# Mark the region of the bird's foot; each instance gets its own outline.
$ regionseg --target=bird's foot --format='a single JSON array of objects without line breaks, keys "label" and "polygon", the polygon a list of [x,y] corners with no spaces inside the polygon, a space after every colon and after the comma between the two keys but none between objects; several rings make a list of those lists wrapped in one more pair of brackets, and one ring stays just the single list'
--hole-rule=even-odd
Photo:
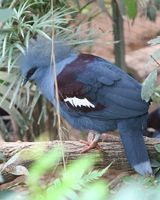
[{"label": "bird's foot", "polygon": [[96,148],[98,150],[102,151],[102,150],[98,144],[98,142],[90,142],[92,143],[82,140],[80,140],[80,142],[88,146],[84,148],[81,152],[81,153],[85,153],[91,150],[92,149]]},{"label": "bird's foot", "polygon": [[81,153],[85,153],[91,150],[91,149],[95,149],[95,148],[100,151],[102,151],[102,150],[98,144],[99,138],[100,138],[100,134],[96,133],[89,133],[88,136],[88,141],[80,140],[80,142],[88,146],[84,148],[81,152]]}]

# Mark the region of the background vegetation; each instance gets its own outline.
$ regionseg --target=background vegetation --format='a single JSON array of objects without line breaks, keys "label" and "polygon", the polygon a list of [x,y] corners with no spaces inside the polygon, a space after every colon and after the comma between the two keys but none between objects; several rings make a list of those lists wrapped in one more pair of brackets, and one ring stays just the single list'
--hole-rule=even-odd
[{"label": "background vegetation", "polygon": [[[71,1],[54,1],[54,10],[51,10],[51,4],[50,0],[44,1],[29,0],[27,1],[15,1],[5,0],[7,1],[2,1],[0,13],[1,20],[0,39],[0,107],[2,107],[0,120],[1,134],[6,141],[16,141],[16,139],[33,141],[41,133],[48,133],[49,140],[57,138],[57,130],[56,126],[57,122],[57,117],[52,107],[40,94],[35,85],[29,83],[25,88],[21,88],[21,78],[19,74],[18,61],[20,55],[28,45],[29,39],[41,35],[47,38],[51,37],[51,32],[53,23],[56,37],[60,37],[68,43],[73,45],[80,50],[83,47],[90,48],[98,38],[95,31],[90,29],[90,24],[100,13],[105,12],[111,19],[113,12],[113,25],[114,37],[116,41],[122,41],[115,43],[115,62],[124,69],[125,65],[124,60],[125,55],[124,44],[124,34],[118,30],[123,30],[123,20],[122,16],[127,15],[132,21],[137,16],[138,12],[143,15],[145,15],[151,20],[155,20],[159,6],[158,1],[137,1],[135,0],[131,2],[126,0],[122,3],[121,1],[97,1],[97,11],[93,13],[92,10],[94,1],[85,1],[81,3],[75,0]],[[145,82],[146,88],[144,87],[142,94],[143,98],[148,100],[153,93],[153,99],[158,102],[159,88],[155,87],[156,71],[151,74],[151,79],[155,76],[153,84]],[[159,52],[157,52],[153,55],[155,59],[159,59]],[[159,37],[151,42],[155,44],[159,43]],[[63,125],[63,128],[64,135],[68,135],[67,130]],[[155,62],[153,59],[149,62]],[[117,17],[114,16],[115,12]]]},{"label": "background vegetation", "polygon": [[[128,16],[132,21],[136,17],[138,13],[145,15],[150,20],[154,21],[160,7],[160,1],[156,0],[135,0],[131,1],[127,0],[121,1],[116,0],[96,1],[98,7],[97,12],[92,12],[92,4],[96,2],[84,0],[82,4],[76,0],[67,1],[59,0],[54,1],[54,9],[51,9],[51,0],[30,0],[26,1],[10,0],[1,1],[0,18],[1,23],[0,36],[0,126],[0,131],[3,138],[7,141],[25,140],[30,141],[34,141],[42,133],[47,133],[49,139],[53,139],[57,138],[57,115],[54,109],[41,95],[34,84],[30,83],[24,88],[21,88],[21,79],[18,67],[18,62],[20,54],[24,52],[25,47],[27,47],[30,39],[40,35],[47,38],[51,37],[54,24],[54,34],[68,43],[73,45],[78,49],[91,47],[98,37],[94,31],[90,29],[90,22],[96,18],[102,12],[107,12],[105,13],[114,20],[113,29],[116,42],[115,45],[115,62],[121,67],[125,66],[124,59],[125,54],[123,28],[118,28],[123,26],[123,16]],[[41,177],[50,169],[56,169],[56,163],[62,159],[57,150],[51,152],[40,159],[29,171],[27,186],[29,191],[29,195],[18,194],[10,191],[0,193],[0,199],[58,199],[79,199],[83,200],[90,199],[96,200],[105,199],[150,199],[154,194],[154,199],[159,199],[160,194],[158,188],[160,187],[158,180],[144,179],[126,180],[124,186],[116,194],[109,190],[109,185],[102,180],[98,180],[107,172],[108,167],[101,171],[92,170],[95,158],[83,158],[73,163],[69,168],[60,170],[59,175],[51,184],[45,185],[41,184]],[[157,67],[147,78],[143,84],[142,98],[148,101],[151,97],[155,102],[160,102],[160,87],[156,85],[157,75],[159,67],[159,62]],[[160,58],[159,49],[153,56],[148,63],[155,62]],[[150,45],[155,45],[160,43],[160,36],[150,41]],[[63,131],[65,135],[69,134],[63,125]],[[83,30],[83,26],[89,28]]]}]

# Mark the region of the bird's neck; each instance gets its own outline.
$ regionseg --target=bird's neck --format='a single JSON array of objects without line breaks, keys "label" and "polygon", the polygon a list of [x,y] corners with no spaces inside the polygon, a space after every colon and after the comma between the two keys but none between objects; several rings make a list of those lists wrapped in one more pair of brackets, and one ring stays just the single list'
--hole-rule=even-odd
[{"label": "bird's neck", "polygon": [[[35,81],[38,86],[40,89],[43,95],[55,106],[56,106],[55,96],[54,91],[54,80],[55,76],[54,75],[55,69],[52,67],[47,67],[42,71],[38,79],[36,80]],[[60,62],[56,63],[56,74],[59,75],[63,69],[64,69],[66,65],[72,62],[76,59],[78,55],[76,54],[70,54],[70,56],[69,57],[65,59]]]},{"label": "bird's neck", "polygon": [[47,68],[44,70],[43,69],[43,73],[41,77],[42,78],[40,78],[36,80],[35,81],[37,85],[41,91],[44,96],[52,103],[54,104],[54,80],[53,69],[49,67]]}]

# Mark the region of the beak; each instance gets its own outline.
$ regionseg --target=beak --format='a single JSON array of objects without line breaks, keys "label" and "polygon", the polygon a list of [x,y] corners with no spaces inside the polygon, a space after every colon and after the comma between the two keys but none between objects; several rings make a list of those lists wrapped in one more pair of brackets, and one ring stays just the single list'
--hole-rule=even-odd
[{"label": "beak", "polygon": [[24,77],[22,80],[21,86],[25,86],[28,81],[28,78]]}]

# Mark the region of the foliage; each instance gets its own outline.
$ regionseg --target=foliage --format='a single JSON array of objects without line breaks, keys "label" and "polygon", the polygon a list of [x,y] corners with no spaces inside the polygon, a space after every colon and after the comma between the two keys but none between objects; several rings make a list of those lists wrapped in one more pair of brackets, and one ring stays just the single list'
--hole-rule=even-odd
[{"label": "foliage", "polygon": [[7,9],[1,9],[0,12],[0,20],[1,22],[5,22],[12,17],[13,13],[13,10],[11,9],[5,8]]},{"label": "foliage", "polygon": [[7,190],[5,191],[0,191],[0,194],[1,200],[26,200],[26,198],[21,195],[23,194],[15,192]]},{"label": "foliage", "polygon": [[[135,18],[139,13],[140,15],[141,16],[146,16],[149,20],[154,22],[155,21],[157,16],[160,9],[160,0],[131,0],[133,1],[127,0],[123,0],[125,1],[115,1],[118,3],[121,14],[124,15],[128,16],[131,19],[135,19]],[[116,0],[112,0],[114,1]]]},{"label": "foliage", "polygon": [[[2,200],[10,200],[11,196],[12,199],[27,200],[48,200],[52,199],[57,200],[64,200],[68,199],[73,200],[86,200],[90,199],[97,200],[123,200],[127,199],[134,200],[134,199],[141,200],[148,200],[154,197],[155,200],[159,200],[160,196],[160,192],[159,190],[160,184],[159,180],[156,180],[152,177],[145,178],[139,176],[129,177],[125,177],[123,181],[119,187],[116,191],[111,190],[108,183],[102,179],[102,176],[107,173],[109,166],[102,170],[97,170],[93,169],[93,167],[97,161],[97,158],[93,155],[83,156],[77,160],[70,162],[67,167],[63,169],[59,165],[62,159],[63,150],[60,145],[57,149],[51,150],[46,154],[41,154],[39,159],[32,165],[27,176],[27,187],[29,191],[27,194],[22,192],[12,192],[10,191],[0,192],[0,196]],[[46,177],[50,178],[49,179],[49,183],[46,183]],[[52,181],[51,175],[55,177]],[[49,176],[46,174],[49,173]],[[158,149],[159,152],[159,146]]]},{"label": "foliage", "polygon": [[[62,174],[60,178],[58,178],[49,186],[47,186],[47,188],[42,190],[39,184],[39,179],[42,171],[41,170],[37,170],[37,165],[33,166],[31,170],[30,176],[28,181],[31,189],[32,189],[32,198],[30,199],[39,199],[41,196],[41,199],[54,199],[56,200],[69,198],[70,199],[84,199],[89,195],[90,197],[90,193],[93,186],[93,188],[97,187],[96,192],[96,193],[101,195],[99,195],[94,197],[93,199],[101,199],[103,200],[107,194],[107,187],[105,183],[101,181],[96,182],[98,181],[95,180],[99,178],[99,173],[94,173],[93,177],[91,171],[88,175],[87,172],[93,166],[94,162],[94,158],[89,158],[85,157],[73,162]],[[43,161],[41,159],[40,166],[42,166]],[[37,175],[39,176],[36,180],[32,177],[37,177]],[[102,174],[107,171],[107,167],[103,172]],[[58,155],[58,152],[56,152],[56,155]],[[50,160],[50,161],[52,165],[52,160]],[[43,169],[39,167],[38,167],[38,169]],[[37,193],[38,189],[40,192]],[[55,155],[55,153],[52,154]],[[52,157],[55,158],[55,156]]]},{"label": "foliage", "polygon": [[152,167],[155,175],[158,181],[160,182],[160,145],[155,145],[155,147],[157,154],[155,159],[153,160],[152,161]]},{"label": "foliage", "polygon": [[149,200],[153,198],[153,196],[155,200],[157,200],[160,198],[159,183],[158,183],[151,178],[129,178],[129,180],[125,181],[124,185],[121,187],[119,191],[114,194],[112,200],[136,200]]},{"label": "foliage", "polygon": [[[151,64],[156,64],[157,66],[148,76],[143,83],[142,88],[142,95],[141,93],[142,99],[143,99],[147,101],[151,100],[157,103],[160,103],[160,86],[157,85],[157,75],[159,70],[160,64],[159,65],[158,61],[160,58],[160,51],[158,48],[151,56],[148,62],[146,67]],[[150,40],[148,43],[151,45],[156,45],[160,43],[160,38],[159,36],[154,39]]]},{"label": "foliage", "polygon": [[123,1],[117,1],[119,5],[119,10],[120,8],[121,15],[125,15],[129,17],[130,19],[134,19],[137,15],[138,11],[138,7],[139,1],[135,0],[131,1],[129,0],[125,0]]},{"label": "foliage", "polygon": [[[108,187],[104,181],[100,180],[104,173],[106,173],[109,167],[107,167],[100,171],[95,170],[91,170],[93,166],[96,162],[96,157],[92,155],[88,157],[89,156],[84,156],[74,161],[65,169],[60,172],[58,169],[56,171],[57,162],[60,162],[62,158],[62,149],[58,148],[57,150],[52,150],[46,155],[42,155],[41,159],[39,160],[31,167],[27,182],[30,190],[30,195],[29,199],[43,199],[47,200],[52,199],[56,200],[65,199],[71,199],[76,200],[80,199],[84,200],[91,196],[93,200],[103,200],[107,198],[108,192]],[[52,170],[52,173],[58,171],[59,177],[54,180],[53,182],[48,185],[44,185],[41,180],[42,176],[49,170]]]},{"label": "foliage", "polygon": [[126,11],[127,9],[127,15],[130,16],[128,17],[132,19],[136,17],[138,9],[138,1],[136,0],[128,1],[130,0],[126,0],[124,1],[125,3],[126,8],[127,6]]},{"label": "foliage", "polygon": [[[36,35],[42,35],[43,37],[50,38],[53,25],[54,23],[54,28],[56,37],[60,37],[64,40],[73,45],[77,45],[93,43],[93,39],[94,35],[93,31],[87,31],[88,39],[82,39],[81,35],[86,35],[85,31],[81,31],[81,23],[78,25],[70,25],[70,23],[74,24],[73,20],[80,11],[81,13],[81,9],[77,10],[76,7],[72,7],[65,1],[60,0],[55,2],[54,10],[51,10],[51,0],[44,1],[44,0],[39,1],[35,0],[19,1],[12,1],[9,0],[5,1],[4,0],[2,5],[4,9],[1,9],[0,16],[0,21],[4,21],[3,22],[0,32],[0,87],[1,91],[0,96],[0,106],[15,119],[22,133],[26,132],[26,128],[33,125],[32,114],[34,114],[34,110],[38,110],[39,114],[35,114],[37,117],[36,121],[41,124],[40,128],[44,125],[47,118],[49,107],[48,103],[40,97],[40,93],[33,84],[29,84],[24,88],[20,90],[21,84],[21,78],[18,72],[17,67],[20,53],[24,53],[24,47],[27,47],[30,39],[36,37]],[[54,114],[52,109],[52,118],[55,119]],[[7,70],[11,74],[7,75]],[[30,119],[30,121],[25,119]],[[4,17],[7,15],[7,18]],[[38,101],[38,105],[36,104]],[[42,107],[42,109],[38,108]]]},{"label": "foliage", "polygon": [[[1,80],[0,85],[0,104],[3,109],[14,118],[21,129],[22,132],[26,131],[28,129],[28,125],[29,123],[24,114],[23,118],[17,107],[18,108],[17,100],[20,98],[19,89],[21,84],[21,80],[17,73],[13,73],[8,75],[8,73],[4,71],[0,71],[0,79]],[[14,86],[16,83],[17,87],[16,91],[14,90],[15,88]],[[23,100],[22,98],[21,100]],[[4,94],[6,95],[3,95]]]},{"label": "foliage", "polygon": [[154,94],[154,90],[156,85],[157,74],[157,70],[153,70],[146,79],[143,84],[142,90],[141,92],[142,100],[143,98],[146,102],[150,101],[150,97]]},{"label": "foliage", "polygon": [[[69,1],[59,0],[54,1],[54,10],[51,10],[51,0],[44,1],[30,0],[15,1],[5,0],[2,4],[2,9],[0,11],[0,21],[3,22],[0,31],[0,90],[1,88],[0,97],[0,105],[16,122],[22,133],[26,132],[26,128],[36,127],[35,131],[36,136],[39,133],[38,129],[43,129],[39,132],[52,130],[50,126],[45,128],[44,124],[51,124],[53,122],[45,123],[48,118],[49,113],[48,112],[50,105],[41,97],[40,99],[40,93],[33,84],[29,84],[24,88],[20,90],[21,84],[20,86],[21,80],[17,68],[17,62],[18,62],[20,53],[24,53],[24,47],[27,47],[30,39],[36,37],[36,35],[42,35],[43,37],[50,38],[53,25],[54,23],[54,30],[56,37],[60,37],[65,41],[72,45],[93,44],[95,35],[93,31],[88,29],[85,33],[81,29],[83,22],[90,21],[104,11],[109,13],[111,1],[97,1],[101,9],[94,12],[92,12],[93,6],[92,6],[93,1],[86,1],[83,5],[80,1],[72,0],[72,7]],[[131,18],[135,17],[137,13],[138,1],[129,1],[125,0],[124,4],[119,2],[119,7],[121,8],[125,7],[125,11],[123,14],[127,15]],[[82,20],[73,20],[80,14],[82,14]],[[52,110],[52,118],[54,118],[54,123],[56,125],[53,108]],[[34,120],[39,122],[40,126],[35,125]],[[7,78],[7,72],[11,72],[10,73]],[[87,39],[83,39],[84,36],[87,36]],[[103,9],[105,5],[107,9]],[[89,23],[85,25],[89,27]],[[34,119],[32,117],[34,114]]]},{"label": "foliage", "polygon": [[146,10],[146,15],[148,18],[149,19],[152,21],[155,21],[157,16],[157,14],[160,9],[160,1],[158,0],[153,0],[151,1],[152,0],[148,1],[147,7]]},{"label": "foliage", "polygon": [[[21,79],[18,72],[16,64],[19,57],[19,54],[24,52],[24,46],[28,46],[28,42],[31,37],[35,37],[39,34],[45,37],[50,37],[53,24],[55,29],[55,35],[63,37],[71,44],[92,43],[92,39],[83,40],[79,37],[80,33],[80,26],[75,27],[71,27],[73,20],[78,13],[90,14],[89,3],[82,7],[81,8],[80,1],[75,1],[78,7],[69,9],[68,1],[56,0],[56,7],[54,11],[50,10],[50,0],[41,0],[15,1],[5,0],[2,5],[5,10],[0,10],[0,21],[3,22],[0,32],[0,56],[0,106],[10,114],[16,121],[19,126],[21,131],[24,133],[29,126],[28,116],[31,120],[37,102],[39,102],[41,107],[37,121],[40,122],[47,114],[47,105],[44,99],[40,99],[40,93],[33,84],[29,83],[26,88],[20,89]],[[92,169],[96,159],[94,156],[81,158],[77,161],[72,162],[67,168],[63,170],[57,169],[57,163],[63,159],[60,153],[63,150],[59,149],[41,156],[43,157],[35,163],[30,170],[27,182],[30,192],[28,196],[8,191],[0,192],[1,199],[21,199],[29,200],[36,199],[52,199],[56,200],[63,199],[86,200],[90,199],[97,200],[114,199],[112,200],[131,199],[143,199],[148,200],[154,195],[155,200],[159,198],[159,185],[153,181],[136,181],[129,180],[115,195],[109,196],[109,191],[108,186],[101,178],[107,171],[109,166],[102,170],[98,171]],[[160,93],[160,86],[156,87],[157,70],[154,70],[143,84],[142,96],[147,102],[151,98],[156,101],[159,101]],[[125,14],[133,19],[137,16],[138,1],[132,1],[125,0]],[[59,172],[58,178],[48,185],[43,184],[42,178],[50,169],[54,173]],[[160,51],[157,51],[150,60],[149,62],[154,62],[160,58]],[[158,176],[159,172],[160,166],[158,161],[155,161],[151,164],[156,167],[155,172]],[[152,44],[160,44],[160,39],[159,37],[149,42]],[[99,14],[99,12],[87,16],[90,20]],[[156,9],[159,9],[158,1],[155,0]],[[151,21],[155,19],[153,14]],[[91,32],[88,37],[93,36]],[[78,41],[74,39],[78,37]],[[54,14],[54,21],[52,17]]]}]

